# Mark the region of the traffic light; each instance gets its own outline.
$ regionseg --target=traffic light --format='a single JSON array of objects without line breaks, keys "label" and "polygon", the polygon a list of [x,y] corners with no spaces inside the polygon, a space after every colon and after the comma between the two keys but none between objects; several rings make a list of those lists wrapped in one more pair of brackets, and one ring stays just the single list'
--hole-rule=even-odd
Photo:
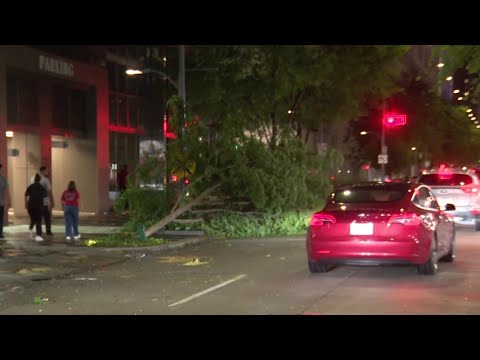
[{"label": "traffic light", "polygon": [[402,126],[406,124],[406,115],[402,114],[389,114],[383,117],[384,125],[388,127],[393,127]]}]

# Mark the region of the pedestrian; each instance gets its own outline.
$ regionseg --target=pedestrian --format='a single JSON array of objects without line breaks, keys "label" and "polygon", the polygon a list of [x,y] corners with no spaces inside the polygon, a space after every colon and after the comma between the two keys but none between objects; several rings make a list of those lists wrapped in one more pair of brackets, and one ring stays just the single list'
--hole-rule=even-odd
[{"label": "pedestrian", "polygon": [[[50,181],[48,178],[48,171],[46,166],[41,166],[38,173],[41,177],[40,184],[46,189],[47,193],[42,210],[42,216],[45,222],[46,234],[48,236],[53,236],[51,229],[51,218],[52,210],[55,206],[53,197],[52,193],[52,189]],[[35,176],[30,180],[33,185]]]},{"label": "pedestrian", "polygon": [[43,241],[42,234],[42,215],[44,208],[45,198],[48,196],[47,191],[44,186],[40,184],[41,178],[40,174],[36,174],[34,178],[34,183],[28,186],[25,193],[25,206],[27,210],[30,217],[30,224],[29,229],[31,233],[31,237],[33,238],[33,226],[36,225],[36,235],[34,239],[35,241],[39,242]]},{"label": "pedestrian", "polygon": [[10,203],[10,196],[8,187],[8,183],[7,179],[3,176],[2,171],[2,164],[0,164],[0,239],[4,239],[4,235],[3,230],[4,220],[5,206],[6,204],[7,211],[11,204]]},{"label": "pedestrian", "polygon": [[61,197],[62,207],[63,212],[64,210],[65,226],[65,231],[66,241],[68,242],[72,241],[72,236],[76,240],[80,239],[81,235],[80,235],[78,230],[79,208],[79,202],[80,196],[77,190],[76,185],[74,181],[70,181],[67,188],[63,193]]},{"label": "pedestrian", "polygon": [[120,171],[118,172],[117,177],[117,183],[120,193],[122,193],[126,190],[127,186],[128,169],[128,165],[123,165]]}]

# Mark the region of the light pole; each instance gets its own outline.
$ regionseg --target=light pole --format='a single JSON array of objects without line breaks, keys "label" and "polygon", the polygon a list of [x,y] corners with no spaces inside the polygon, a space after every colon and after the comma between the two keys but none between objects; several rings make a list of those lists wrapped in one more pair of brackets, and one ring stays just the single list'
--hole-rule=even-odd
[{"label": "light pole", "polygon": [[[387,155],[387,149],[385,143],[385,125],[383,120],[382,118],[381,135],[381,154],[383,155]],[[385,164],[382,160],[381,167],[381,180],[384,181],[385,179]]]},{"label": "light pole", "polygon": [[[367,131],[362,131],[361,130],[360,135],[364,136],[368,134],[374,135],[380,140],[381,146],[381,153],[382,155],[386,155],[385,142],[385,131],[383,121],[382,122],[382,129],[381,134],[380,136],[377,132]],[[385,164],[381,162],[381,180],[383,181],[385,177]]]},{"label": "light pole", "polygon": [[413,156],[413,164],[411,168],[411,177],[415,176],[415,175],[418,171],[417,172],[418,162],[418,158],[417,149],[414,145],[414,147],[411,147],[411,149]]}]

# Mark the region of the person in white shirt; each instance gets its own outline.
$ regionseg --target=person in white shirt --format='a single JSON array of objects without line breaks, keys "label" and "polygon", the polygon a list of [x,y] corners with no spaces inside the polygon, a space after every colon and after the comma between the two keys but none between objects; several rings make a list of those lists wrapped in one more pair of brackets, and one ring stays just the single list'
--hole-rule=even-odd
[{"label": "person in white shirt", "polygon": [[[44,201],[44,207],[43,211],[42,216],[44,220],[46,229],[46,236],[53,236],[51,229],[51,216],[52,210],[55,206],[53,197],[52,193],[52,189],[50,181],[47,176],[48,176],[48,172],[46,166],[41,166],[39,170],[39,174],[41,178],[40,183],[47,191],[47,196]],[[31,180],[32,185],[35,181],[35,176],[33,176]]]}]

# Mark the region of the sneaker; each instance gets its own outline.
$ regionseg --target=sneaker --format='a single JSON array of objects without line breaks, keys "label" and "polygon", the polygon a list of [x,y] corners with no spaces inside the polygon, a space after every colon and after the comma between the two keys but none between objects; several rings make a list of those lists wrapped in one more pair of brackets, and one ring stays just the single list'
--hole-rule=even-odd
[{"label": "sneaker", "polygon": [[79,240],[81,237],[80,233],[79,235],[75,236],[74,237],[75,240]]},{"label": "sneaker", "polygon": [[35,238],[35,241],[40,242],[44,241],[43,240],[43,238],[42,237],[37,235]]},{"label": "sneaker", "polygon": [[66,239],[67,242],[70,242],[71,241],[71,237],[69,236],[67,236]]}]

